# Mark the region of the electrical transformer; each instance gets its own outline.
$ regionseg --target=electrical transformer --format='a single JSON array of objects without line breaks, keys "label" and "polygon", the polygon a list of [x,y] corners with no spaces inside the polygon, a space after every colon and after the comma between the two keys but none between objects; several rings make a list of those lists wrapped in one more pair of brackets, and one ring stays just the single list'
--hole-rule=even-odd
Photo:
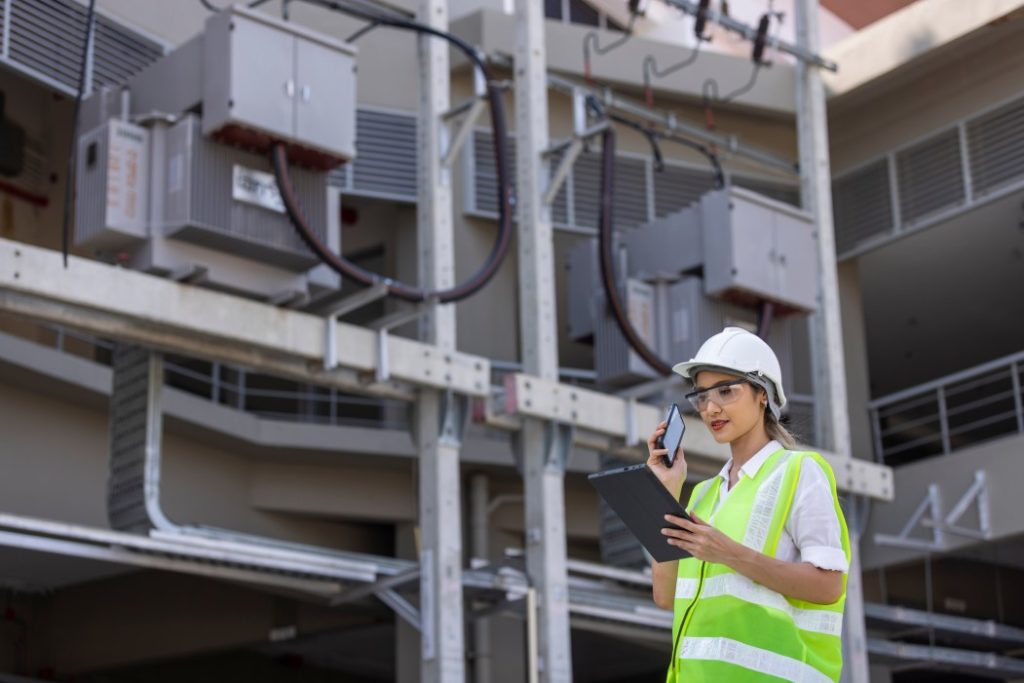
[{"label": "electrical transformer", "polygon": [[329,247],[340,252],[339,205],[328,189],[327,171],[354,157],[355,97],[355,51],[351,46],[256,11],[235,6],[209,17],[202,33],[134,76],[122,91],[100,90],[84,103],[82,121],[87,132],[79,138],[75,243],[104,258],[127,266],[282,303],[300,303],[339,287],[338,276],[326,269],[298,237],[285,212],[267,154],[275,143],[286,144],[294,188],[310,223]]},{"label": "electrical transformer", "polygon": [[[813,310],[816,298],[817,266],[812,225],[808,214],[738,187],[714,191],[680,211],[617,235],[615,252],[624,305],[640,336],[663,359],[674,362],[691,359],[705,340],[728,325],[756,330],[759,302],[772,302],[786,315]],[[568,332],[571,339],[594,344],[597,383],[615,388],[657,376],[627,343],[606,305],[600,277],[597,242],[581,243],[568,253]],[[783,384],[790,387],[795,364],[808,362],[794,353],[796,339],[806,334],[802,316],[787,315],[775,318],[767,340],[783,365]]]}]

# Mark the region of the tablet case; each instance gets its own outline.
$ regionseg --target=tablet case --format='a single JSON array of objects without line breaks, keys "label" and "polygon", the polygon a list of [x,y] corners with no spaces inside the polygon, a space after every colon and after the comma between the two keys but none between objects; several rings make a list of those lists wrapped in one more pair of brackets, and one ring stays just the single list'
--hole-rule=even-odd
[{"label": "tablet case", "polygon": [[692,556],[687,551],[667,543],[668,538],[661,533],[661,529],[673,526],[664,520],[664,515],[671,514],[690,519],[682,505],[675,499],[646,464],[639,464],[592,474],[588,478],[597,491],[655,560],[662,562],[681,559]]}]

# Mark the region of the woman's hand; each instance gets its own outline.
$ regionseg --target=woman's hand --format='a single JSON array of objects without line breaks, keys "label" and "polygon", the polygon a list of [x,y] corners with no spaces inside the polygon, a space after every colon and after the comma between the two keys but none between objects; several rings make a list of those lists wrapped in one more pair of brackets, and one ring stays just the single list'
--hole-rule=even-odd
[{"label": "woman's hand", "polygon": [[649,455],[647,462],[648,467],[653,471],[661,482],[677,500],[680,496],[686,477],[687,467],[683,450],[681,446],[677,450],[671,467],[667,466],[665,459],[667,449],[659,448],[656,442],[666,431],[667,422],[662,421],[647,440]]},{"label": "woman's hand", "polygon": [[666,521],[681,528],[679,529],[667,527],[662,529],[662,533],[666,536],[669,544],[684,549],[700,560],[711,563],[722,564],[733,568],[749,549],[702,520],[691,512],[692,521],[673,515],[665,515]]}]

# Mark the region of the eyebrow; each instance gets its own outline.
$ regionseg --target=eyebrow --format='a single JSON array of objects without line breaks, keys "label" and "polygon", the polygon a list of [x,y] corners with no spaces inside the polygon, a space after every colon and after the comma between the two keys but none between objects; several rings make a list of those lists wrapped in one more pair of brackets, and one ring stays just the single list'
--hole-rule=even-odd
[{"label": "eyebrow", "polygon": [[717,383],[708,387],[703,387],[695,386],[694,389],[699,392],[700,391],[705,391],[735,382],[741,378],[735,378],[737,379],[724,380]]}]

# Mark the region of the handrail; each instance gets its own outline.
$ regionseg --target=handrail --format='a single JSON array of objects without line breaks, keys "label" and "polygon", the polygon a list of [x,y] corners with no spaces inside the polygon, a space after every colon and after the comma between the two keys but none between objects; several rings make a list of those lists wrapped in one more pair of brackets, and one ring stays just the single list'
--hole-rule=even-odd
[{"label": "handrail", "polygon": [[872,400],[868,404],[869,410],[875,410],[897,402],[936,390],[943,386],[986,374],[986,373],[1015,363],[1024,362],[1024,350],[982,364],[977,366],[956,372],[937,379]]},{"label": "handrail", "polygon": [[989,361],[871,401],[867,405],[871,422],[876,461],[887,464],[899,464],[954,451],[986,440],[1024,431],[1024,396],[1021,373],[1024,368],[1024,351]]}]

